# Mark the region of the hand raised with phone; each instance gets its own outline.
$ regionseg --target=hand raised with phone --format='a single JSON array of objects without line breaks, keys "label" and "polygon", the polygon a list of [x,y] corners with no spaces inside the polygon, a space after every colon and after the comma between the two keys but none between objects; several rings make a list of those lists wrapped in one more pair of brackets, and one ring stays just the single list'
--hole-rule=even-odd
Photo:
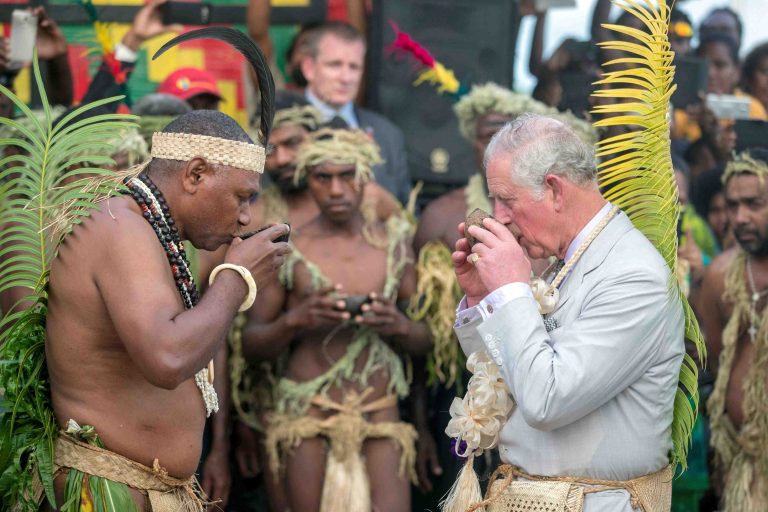
[{"label": "hand raised with phone", "polygon": [[135,52],[146,41],[154,37],[170,32],[181,32],[184,26],[177,24],[165,24],[163,20],[163,7],[169,0],[150,0],[139,10],[134,19],[130,29],[123,38],[122,43]]}]

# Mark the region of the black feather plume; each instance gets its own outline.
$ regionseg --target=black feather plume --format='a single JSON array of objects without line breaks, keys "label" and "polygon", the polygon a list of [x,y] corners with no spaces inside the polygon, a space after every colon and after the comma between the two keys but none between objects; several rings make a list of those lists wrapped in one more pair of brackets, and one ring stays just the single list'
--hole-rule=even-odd
[{"label": "black feather plume", "polygon": [[154,60],[171,48],[183,42],[198,39],[215,39],[223,41],[229,44],[241,53],[248,61],[255,71],[259,86],[261,98],[261,123],[260,127],[261,143],[267,147],[275,111],[274,106],[275,87],[273,77],[266,58],[261,49],[245,34],[235,29],[227,27],[206,27],[179,35],[166,43],[151,57]]}]

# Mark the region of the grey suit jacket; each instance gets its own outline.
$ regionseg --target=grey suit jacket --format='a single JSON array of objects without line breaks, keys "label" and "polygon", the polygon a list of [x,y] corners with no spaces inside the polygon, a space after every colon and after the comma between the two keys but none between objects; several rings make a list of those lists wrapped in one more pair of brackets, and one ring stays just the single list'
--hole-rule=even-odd
[{"label": "grey suit jacket", "polygon": [[[488,316],[455,328],[465,354],[484,349],[500,351],[502,372],[517,405],[501,434],[500,457],[532,474],[564,476],[569,475],[622,481],[658,471],[666,465],[671,444],[671,426],[674,398],[684,351],[684,318],[680,302],[670,289],[670,273],[660,254],[621,212],[602,230],[560,286],[560,299],[555,311],[548,315],[556,327],[548,333],[533,298],[514,299]],[[587,512],[632,510],[626,491],[609,491],[588,495],[584,505]]]},{"label": "grey suit jacket", "polygon": [[374,139],[380,147],[384,163],[375,167],[374,172],[376,181],[396,197],[402,204],[406,204],[411,190],[411,178],[407,163],[407,158],[403,133],[400,129],[387,119],[382,116],[367,109],[356,107],[355,112],[360,128],[373,135]]}]

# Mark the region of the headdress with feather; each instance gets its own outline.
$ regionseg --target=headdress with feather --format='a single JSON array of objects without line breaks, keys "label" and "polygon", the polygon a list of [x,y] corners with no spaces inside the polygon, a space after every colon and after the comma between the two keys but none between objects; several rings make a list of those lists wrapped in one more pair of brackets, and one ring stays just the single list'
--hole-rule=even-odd
[{"label": "headdress with feather", "polygon": [[[113,164],[107,142],[118,129],[135,128],[135,116],[116,114],[82,117],[85,113],[123,98],[117,97],[104,99],[80,107],[55,121],[45,94],[35,53],[33,68],[45,114],[42,121],[11,91],[0,85],[0,92],[12,100],[29,123],[0,117],[0,123],[14,130],[20,136],[2,138],[0,145],[18,146],[22,153],[0,159],[0,241],[0,293],[15,288],[29,290],[22,302],[32,305],[18,311],[6,312],[0,324],[0,388],[4,389],[3,411],[0,423],[0,510],[37,511],[41,492],[56,509],[53,481],[54,442],[58,432],[50,401],[50,392],[45,367],[45,327],[49,270],[60,243],[73,226],[86,217],[100,200],[116,192],[120,177],[97,166]],[[165,44],[155,56],[184,41],[208,37],[228,42],[246,56],[255,69],[261,91],[262,107],[260,142],[266,147],[274,113],[274,83],[263,54],[244,34],[229,28],[206,28],[179,36]],[[100,491],[108,495],[114,510],[135,510],[133,501],[125,485],[102,479]]]},{"label": "headdress with feather", "polygon": [[208,27],[180,35],[167,42],[153,55],[152,60],[156,59],[171,48],[185,42],[198,39],[213,39],[220,40],[229,44],[243,55],[250,64],[255,72],[260,92],[261,105],[260,128],[258,138],[260,143],[266,148],[268,144],[269,137],[275,113],[274,103],[275,99],[275,84],[266,57],[260,48],[248,37],[240,31],[226,27]]},{"label": "headdress with feather", "polygon": [[436,87],[439,93],[446,93],[456,98],[466,93],[466,88],[456,77],[454,71],[446,67],[439,61],[422,45],[412,38],[410,34],[400,30],[398,26],[394,21],[390,20],[390,24],[395,33],[395,39],[388,49],[390,53],[401,53],[410,55],[419,63],[426,68],[419,75],[414,83],[414,87],[426,81]]}]

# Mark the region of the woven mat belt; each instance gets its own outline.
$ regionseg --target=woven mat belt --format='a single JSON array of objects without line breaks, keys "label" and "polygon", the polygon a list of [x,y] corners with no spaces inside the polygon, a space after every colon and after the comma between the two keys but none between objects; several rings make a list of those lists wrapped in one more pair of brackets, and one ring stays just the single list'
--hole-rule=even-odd
[{"label": "woven mat belt", "polygon": [[350,391],[346,393],[341,403],[335,402],[325,395],[317,395],[311,400],[313,405],[336,413],[326,418],[317,418],[308,416],[292,417],[281,415],[273,415],[267,430],[266,443],[272,469],[276,474],[279,470],[280,453],[286,453],[295,448],[305,439],[325,437],[329,443],[320,508],[320,512],[359,511],[368,511],[372,510],[370,485],[362,452],[364,442],[369,439],[390,439],[400,451],[399,471],[400,477],[409,477],[413,483],[417,482],[415,470],[416,449],[415,444],[417,433],[412,425],[402,422],[368,422],[364,414],[397,406],[397,398],[391,395],[363,404],[374,389],[368,388],[361,393]]},{"label": "woven mat belt", "polygon": [[498,467],[490,479],[486,499],[470,508],[467,512],[473,512],[487,507],[488,512],[502,512],[524,510],[520,506],[522,502],[538,506],[537,510],[544,512],[551,510],[578,512],[582,511],[584,495],[611,490],[624,490],[629,493],[631,506],[643,512],[668,512],[671,505],[671,486],[673,471],[671,466],[667,466],[658,472],[627,481],[619,481],[571,477],[553,477],[527,474],[516,466],[506,464]]},{"label": "woven mat belt", "polygon": [[112,481],[122,483],[134,489],[147,493],[153,512],[198,511],[204,510],[204,502],[200,496],[199,487],[195,478],[179,479],[168,475],[156,458],[152,468],[143,465],[113,452],[80,442],[62,433],[57,439],[55,450],[55,465],[60,468],[76,469],[86,474],[105,478]]},{"label": "woven mat belt", "polygon": [[366,414],[396,406],[397,404],[397,397],[393,395],[388,395],[380,398],[369,403],[363,404],[364,401],[374,389],[369,387],[359,394],[353,391],[346,394],[342,403],[335,402],[325,395],[317,395],[312,398],[311,403],[325,410],[332,410],[343,413],[352,414]]},{"label": "woven mat belt", "polygon": [[335,402],[326,396],[317,394],[312,400],[312,405],[337,412],[328,418],[317,418],[308,416],[294,417],[283,415],[272,415],[267,430],[266,443],[273,471],[277,472],[279,468],[280,452],[285,453],[295,448],[305,439],[324,436],[328,441],[330,446],[329,455],[339,460],[346,460],[361,453],[363,443],[368,439],[377,438],[391,439],[401,451],[399,471],[401,475],[408,475],[415,483],[415,441],[418,436],[412,425],[402,422],[369,422],[365,419],[364,414],[386,409],[397,405],[397,398],[391,394],[366,404],[361,403],[373,390],[369,388],[361,393],[348,392],[341,403]]}]

